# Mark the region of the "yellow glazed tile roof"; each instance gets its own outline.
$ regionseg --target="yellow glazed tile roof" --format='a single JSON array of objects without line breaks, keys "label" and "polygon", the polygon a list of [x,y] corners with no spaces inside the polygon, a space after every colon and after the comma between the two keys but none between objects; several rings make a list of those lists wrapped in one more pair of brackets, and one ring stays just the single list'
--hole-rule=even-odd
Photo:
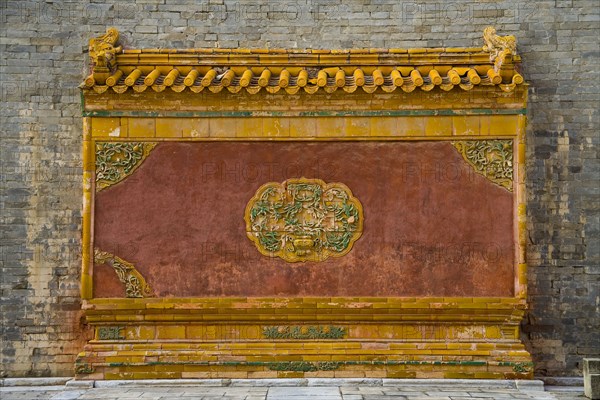
[{"label": "yellow glazed tile roof", "polygon": [[475,48],[362,49],[338,50],[228,49],[138,49],[124,50],[117,44],[119,31],[110,27],[104,36],[90,40],[90,56],[92,63],[92,72],[81,85],[82,90],[103,93],[110,90],[120,94],[129,91],[141,93],[149,89],[159,93],[165,90],[199,93],[205,90],[216,94],[224,89],[234,94],[244,90],[252,94],[262,92],[275,93],[281,91],[292,95],[301,91],[311,94],[320,91],[330,93],[340,90],[350,94],[360,89],[370,94],[376,91],[392,92],[398,89],[408,93],[418,89],[428,92],[436,87],[446,91],[456,88],[469,90],[476,86],[498,87],[508,93],[525,82],[518,72],[520,58],[516,53],[516,42],[513,36],[497,36],[493,27],[484,30],[484,46]]}]

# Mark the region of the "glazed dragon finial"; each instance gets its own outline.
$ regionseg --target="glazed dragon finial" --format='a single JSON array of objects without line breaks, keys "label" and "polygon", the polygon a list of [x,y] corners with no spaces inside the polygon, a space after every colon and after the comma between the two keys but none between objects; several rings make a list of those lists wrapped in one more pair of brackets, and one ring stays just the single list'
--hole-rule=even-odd
[{"label": "glazed dragon finial", "polygon": [[106,72],[107,70],[111,70],[112,65],[115,58],[115,54],[122,50],[122,46],[115,46],[116,43],[119,37],[119,33],[117,29],[113,27],[107,29],[107,33],[100,37],[91,39],[89,43],[89,54],[93,63],[94,72]]},{"label": "glazed dragon finial", "polygon": [[495,71],[499,70],[506,58],[516,54],[516,39],[514,35],[500,36],[496,34],[496,29],[490,26],[484,29],[483,38],[485,43],[482,50],[490,53],[490,61],[495,63]]}]

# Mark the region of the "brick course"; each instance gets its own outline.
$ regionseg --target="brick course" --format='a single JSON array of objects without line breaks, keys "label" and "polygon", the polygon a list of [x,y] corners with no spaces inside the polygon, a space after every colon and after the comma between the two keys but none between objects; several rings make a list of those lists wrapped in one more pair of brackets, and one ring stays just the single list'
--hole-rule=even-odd
[{"label": "brick course", "polygon": [[526,80],[531,84],[529,110],[527,184],[528,192],[530,311],[522,327],[539,375],[579,375],[581,358],[600,355],[598,327],[600,323],[600,255],[598,199],[600,192],[598,179],[599,111],[600,8],[595,0],[498,1],[494,2],[399,1],[388,0],[347,2],[319,0],[288,2],[139,0],[135,2],[55,1],[7,1],[0,2],[0,79],[2,143],[0,150],[1,213],[0,296],[0,376],[73,375],[73,359],[91,333],[80,321],[79,287],[81,212],[81,124],[79,86],[87,70],[87,41],[104,33],[107,26],[116,26],[126,47],[164,47],[168,48],[229,47],[308,48],[480,46],[483,27],[495,25],[499,33],[516,35]]}]

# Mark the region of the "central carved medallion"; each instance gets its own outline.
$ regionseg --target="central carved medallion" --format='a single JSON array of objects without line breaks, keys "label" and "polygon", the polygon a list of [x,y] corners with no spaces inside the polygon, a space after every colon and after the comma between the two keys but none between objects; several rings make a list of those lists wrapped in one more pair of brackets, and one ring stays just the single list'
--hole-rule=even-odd
[{"label": "central carved medallion", "polygon": [[349,188],[341,183],[326,183],[319,179],[287,179],[284,183],[271,182],[261,186],[246,207],[245,218],[247,234],[262,254],[272,257],[278,257],[288,262],[308,261],[317,262],[325,260],[331,256],[338,257],[346,254],[351,250],[353,243],[362,235],[363,213],[361,202],[353,196]]}]

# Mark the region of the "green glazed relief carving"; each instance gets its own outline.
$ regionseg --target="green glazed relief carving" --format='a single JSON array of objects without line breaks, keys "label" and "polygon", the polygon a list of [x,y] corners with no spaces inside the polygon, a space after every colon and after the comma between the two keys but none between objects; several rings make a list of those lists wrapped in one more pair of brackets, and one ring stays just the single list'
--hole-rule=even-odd
[{"label": "green glazed relief carving", "polygon": [[268,366],[269,370],[280,371],[306,372],[319,371],[330,371],[339,369],[342,363],[338,362],[317,362],[295,361],[288,362],[277,362],[269,363]]},{"label": "green glazed relief carving", "polygon": [[129,298],[136,298],[153,297],[154,293],[141,274],[136,269],[134,265],[110,253],[95,249],[94,252],[94,262],[97,264],[108,264],[113,267],[119,279],[125,286],[125,295]]},{"label": "green glazed relief carving", "polygon": [[272,327],[263,327],[263,335],[269,339],[339,339],[344,337],[347,333],[346,327],[328,326],[324,327],[320,326],[272,326]]},{"label": "green glazed relief carving", "polygon": [[100,191],[121,181],[134,172],[142,163],[147,156],[156,145],[156,143],[136,142],[97,142],[95,153],[96,177],[96,191]]},{"label": "green glazed relief carving", "polygon": [[470,165],[474,168],[476,172],[484,176],[496,184],[512,192],[513,188],[513,141],[509,139],[507,140],[486,140],[458,141],[452,142],[453,145]]},{"label": "green glazed relief carving", "polygon": [[123,340],[124,336],[120,332],[125,328],[121,326],[112,326],[108,327],[98,327],[98,340]]},{"label": "green glazed relief carving", "polygon": [[247,205],[245,215],[247,234],[262,254],[272,257],[278,257],[288,262],[309,261],[317,262],[325,260],[331,256],[338,257],[347,254],[351,249],[354,242],[360,238],[364,219],[362,206],[359,200],[353,196],[349,188],[341,183],[327,183],[318,179],[287,179],[284,183],[270,182],[261,187]]},{"label": "green glazed relief carving", "polygon": [[517,373],[528,373],[532,371],[532,363],[523,362],[521,363],[514,363],[513,366],[513,371]]},{"label": "green glazed relief carving", "polygon": [[75,368],[75,373],[80,375],[85,374],[89,374],[94,373],[95,369],[91,364],[87,363],[76,363]]}]

